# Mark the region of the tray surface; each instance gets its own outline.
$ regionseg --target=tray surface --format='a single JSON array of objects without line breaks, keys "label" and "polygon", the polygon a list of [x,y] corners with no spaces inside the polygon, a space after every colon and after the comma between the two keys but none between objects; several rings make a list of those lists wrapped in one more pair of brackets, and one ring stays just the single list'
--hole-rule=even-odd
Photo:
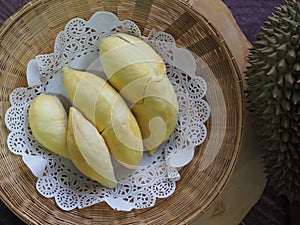
[{"label": "tray surface", "polygon": [[[242,133],[243,115],[243,102],[241,80],[235,61],[222,37],[206,19],[182,3],[174,1],[136,1],[105,1],[101,2],[85,1],[57,1],[34,1],[29,3],[4,23],[0,30],[0,62],[1,86],[0,93],[2,106],[1,111],[1,172],[1,198],[21,219],[28,223],[57,224],[87,224],[112,223],[163,224],[183,223],[192,220],[206,209],[216,198],[223,189],[229,178],[237,158]],[[193,161],[181,170],[181,179],[177,184],[177,189],[174,195],[165,200],[159,200],[153,208],[144,210],[135,210],[131,212],[115,212],[106,205],[101,204],[81,210],[74,210],[67,213],[58,209],[52,199],[46,199],[35,191],[35,183],[36,179],[22,162],[21,158],[10,153],[6,146],[6,138],[8,131],[5,127],[2,117],[9,106],[8,98],[11,91],[17,87],[26,86],[26,78],[25,73],[28,62],[38,54],[52,52],[53,44],[57,34],[72,17],[79,17],[88,19],[95,11],[112,11],[122,19],[130,19],[136,22],[145,35],[154,27],[158,30],[162,30],[171,34],[176,38],[177,44],[190,50],[196,54],[196,58],[205,63],[207,71],[203,76],[208,84],[207,100],[211,107],[211,117],[207,124],[208,130],[207,140],[197,150]],[[64,13],[67,8],[69,13]]]}]

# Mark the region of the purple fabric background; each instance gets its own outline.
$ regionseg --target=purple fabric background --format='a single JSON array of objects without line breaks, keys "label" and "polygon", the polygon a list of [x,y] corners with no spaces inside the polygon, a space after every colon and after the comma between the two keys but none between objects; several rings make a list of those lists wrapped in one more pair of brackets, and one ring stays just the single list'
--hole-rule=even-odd
[{"label": "purple fabric background", "polygon": [[279,6],[285,2],[284,0],[222,0],[231,10],[237,22],[242,30],[251,42],[255,40],[255,36],[259,31],[265,20],[267,20],[267,17],[271,15],[274,10],[274,7]]},{"label": "purple fabric background", "polygon": [[[284,0],[223,0],[225,3],[231,10],[240,27],[250,41],[253,42],[263,23],[267,18],[274,11],[274,7],[284,3]],[[288,201],[283,197],[277,197],[269,186],[267,186],[263,194],[257,203],[251,210],[241,223],[240,225],[289,225],[289,216]],[[0,25],[19,8],[26,4],[29,0],[0,0]],[[26,225],[21,221],[0,201],[0,225]]]}]

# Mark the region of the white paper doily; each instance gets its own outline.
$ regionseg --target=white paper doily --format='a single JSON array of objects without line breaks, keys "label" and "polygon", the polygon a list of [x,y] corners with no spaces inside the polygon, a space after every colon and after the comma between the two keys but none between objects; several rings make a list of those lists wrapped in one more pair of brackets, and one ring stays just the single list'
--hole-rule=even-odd
[{"label": "white paper doily", "polygon": [[[58,34],[55,42],[54,53],[38,56],[28,64],[27,75],[28,87],[15,89],[10,96],[11,106],[5,114],[5,123],[10,132],[7,138],[7,144],[11,152],[22,156],[24,162],[38,178],[36,185],[37,190],[44,196],[48,198],[54,197],[57,204],[62,210],[71,210],[77,207],[82,208],[104,201],[116,210],[129,211],[133,209],[147,208],[153,206],[158,198],[166,198],[174,193],[176,186],[176,181],[180,179],[180,174],[176,169],[189,163],[194,155],[194,149],[204,141],[207,134],[205,124],[211,112],[208,103],[203,99],[207,88],[205,80],[195,75],[196,65],[194,57],[188,50],[176,47],[175,39],[169,34],[152,30],[147,37],[143,37],[137,25],[129,20],[121,21],[114,14],[107,12],[97,12],[87,21],[80,18],[75,18],[68,22],[64,30]],[[100,76],[104,77],[97,47],[100,38],[115,32],[126,32],[142,38],[154,48],[163,58],[167,66],[167,74],[175,90],[179,105],[179,119],[175,131],[166,142],[162,144],[156,154],[151,157],[145,154],[139,168],[132,173],[126,171],[118,176],[119,184],[115,189],[108,189],[82,175],[75,167],[70,160],[61,157],[50,152],[37,142],[31,132],[27,118],[28,109],[33,99],[39,94],[44,92],[58,95],[62,99],[67,98],[60,71],[62,66],[68,65],[76,69],[87,70]]]}]

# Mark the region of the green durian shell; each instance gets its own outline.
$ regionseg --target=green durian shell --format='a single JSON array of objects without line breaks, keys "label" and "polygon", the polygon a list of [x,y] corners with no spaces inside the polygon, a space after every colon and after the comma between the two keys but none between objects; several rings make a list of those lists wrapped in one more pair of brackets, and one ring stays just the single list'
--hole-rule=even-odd
[{"label": "green durian shell", "polygon": [[264,155],[263,159],[265,166],[265,171],[270,183],[278,194],[287,196],[291,201],[296,200],[300,200],[300,161],[300,93],[300,41],[299,37],[300,31],[300,1],[290,0],[284,5],[277,8],[275,13],[266,21],[260,32],[257,36],[257,41],[254,42],[248,58],[249,66],[246,72],[248,86],[247,91],[248,107],[255,119],[254,121],[257,126],[257,132],[261,141],[261,145]]}]

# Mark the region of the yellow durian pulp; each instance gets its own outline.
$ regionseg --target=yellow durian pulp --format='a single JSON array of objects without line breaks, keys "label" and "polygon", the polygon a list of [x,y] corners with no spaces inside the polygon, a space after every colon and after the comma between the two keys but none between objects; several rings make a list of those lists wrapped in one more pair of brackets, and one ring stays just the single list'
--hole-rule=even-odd
[{"label": "yellow durian pulp", "polygon": [[95,126],[84,117],[78,110],[73,107],[71,107],[69,111],[69,117],[67,137],[67,142],[70,158],[71,160],[78,169],[81,172],[88,177],[96,181],[104,186],[109,188],[113,188],[117,185],[117,181],[114,174],[114,171],[109,152],[108,148],[103,138],[99,133]]},{"label": "yellow durian pulp", "polygon": [[67,139],[66,141],[67,133],[67,115],[65,110],[59,99],[55,95],[39,94],[33,101],[29,109],[28,115],[29,123],[31,129],[34,136],[44,147],[53,152],[64,157],[69,158],[69,155],[67,147]]},{"label": "yellow durian pulp", "polygon": [[145,146],[151,155],[156,151],[160,144],[166,140],[174,131],[178,118],[178,104],[176,95],[172,85],[168,79],[165,65],[161,57],[157,54],[153,48],[141,39],[129,34],[121,33],[117,33],[100,40],[99,45],[100,57],[103,69],[109,81],[120,93],[126,99],[133,104],[132,111],[135,116],[140,127]]},{"label": "yellow durian pulp", "polygon": [[64,84],[69,97],[74,107],[81,111],[84,116],[92,123],[94,124],[103,137],[109,148],[110,152],[115,159],[128,168],[135,168],[139,165],[143,155],[143,144],[140,129],[135,118],[122,98],[114,88],[107,82],[101,78],[93,74],[72,69],[68,67],[62,68],[64,79]]}]

